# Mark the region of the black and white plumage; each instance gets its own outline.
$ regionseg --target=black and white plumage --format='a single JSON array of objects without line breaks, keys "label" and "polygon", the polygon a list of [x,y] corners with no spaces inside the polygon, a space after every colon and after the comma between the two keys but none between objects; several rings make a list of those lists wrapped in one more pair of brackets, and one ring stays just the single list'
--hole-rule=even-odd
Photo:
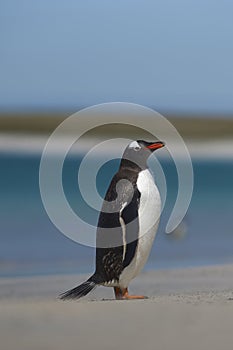
[{"label": "black and white plumage", "polygon": [[147,160],[153,151],[164,146],[164,142],[148,142],[141,140],[130,142],[123,155],[118,172],[114,176],[107,191],[98,222],[96,244],[96,269],[93,275],[84,283],[62,294],[60,299],[77,299],[88,294],[93,289],[99,285],[114,287],[115,295],[117,299],[143,298],[143,296],[130,296],[128,293],[128,286],[131,280],[138,275],[144,266],[148,258],[155,236],[158,227],[161,208],[160,194],[147,165]]}]

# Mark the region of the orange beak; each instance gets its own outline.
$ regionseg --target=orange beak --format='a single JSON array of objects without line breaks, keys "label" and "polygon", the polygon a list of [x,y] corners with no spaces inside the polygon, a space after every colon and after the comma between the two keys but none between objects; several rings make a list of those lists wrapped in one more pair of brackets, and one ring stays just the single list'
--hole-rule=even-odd
[{"label": "orange beak", "polygon": [[146,147],[147,148],[153,151],[163,147],[165,146],[165,143],[160,141],[157,142],[148,144]]}]

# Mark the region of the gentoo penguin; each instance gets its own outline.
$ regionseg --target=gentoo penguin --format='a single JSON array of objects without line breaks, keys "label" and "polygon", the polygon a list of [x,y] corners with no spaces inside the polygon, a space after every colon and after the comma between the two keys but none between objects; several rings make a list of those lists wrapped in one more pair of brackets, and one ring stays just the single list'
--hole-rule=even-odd
[{"label": "gentoo penguin", "polygon": [[148,258],[158,226],[161,208],[160,194],[152,176],[148,168],[147,161],[152,152],[164,146],[164,143],[160,141],[154,142],[148,142],[141,140],[130,142],[125,150],[120,163],[119,170],[114,176],[107,191],[98,222],[96,244],[96,269],[93,275],[84,283],[62,294],[60,299],[77,299],[86,295],[92,290],[99,285],[113,287],[116,299],[141,299],[145,296],[128,294],[128,286],[130,281],[137,276],[144,266]]}]

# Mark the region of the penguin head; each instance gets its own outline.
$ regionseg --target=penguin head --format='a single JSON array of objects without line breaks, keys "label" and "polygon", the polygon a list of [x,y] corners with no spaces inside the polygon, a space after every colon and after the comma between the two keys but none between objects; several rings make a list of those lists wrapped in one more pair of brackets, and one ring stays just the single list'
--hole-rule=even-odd
[{"label": "penguin head", "polygon": [[122,163],[127,163],[128,160],[128,166],[130,163],[134,163],[138,168],[143,169],[147,167],[147,160],[152,153],[156,150],[165,146],[165,143],[161,141],[152,142],[148,142],[143,140],[139,140],[135,141],[132,141],[126,148],[122,158],[125,161]]},{"label": "penguin head", "polygon": [[145,151],[149,150],[150,152],[151,153],[160,148],[164,147],[165,145],[165,143],[161,141],[152,142],[148,142],[143,140],[136,140],[138,141],[133,141],[127,146],[131,149],[133,149],[137,152],[141,150],[144,151]]}]

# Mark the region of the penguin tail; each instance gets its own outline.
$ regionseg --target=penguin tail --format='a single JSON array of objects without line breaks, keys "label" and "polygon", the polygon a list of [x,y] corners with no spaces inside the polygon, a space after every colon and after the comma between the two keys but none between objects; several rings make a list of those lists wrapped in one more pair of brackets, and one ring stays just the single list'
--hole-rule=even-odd
[{"label": "penguin tail", "polygon": [[86,281],[80,285],[59,295],[60,299],[63,300],[74,299],[78,299],[82,297],[87,295],[90,292],[97,287],[98,284],[94,276],[95,275],[93,275]]}]

